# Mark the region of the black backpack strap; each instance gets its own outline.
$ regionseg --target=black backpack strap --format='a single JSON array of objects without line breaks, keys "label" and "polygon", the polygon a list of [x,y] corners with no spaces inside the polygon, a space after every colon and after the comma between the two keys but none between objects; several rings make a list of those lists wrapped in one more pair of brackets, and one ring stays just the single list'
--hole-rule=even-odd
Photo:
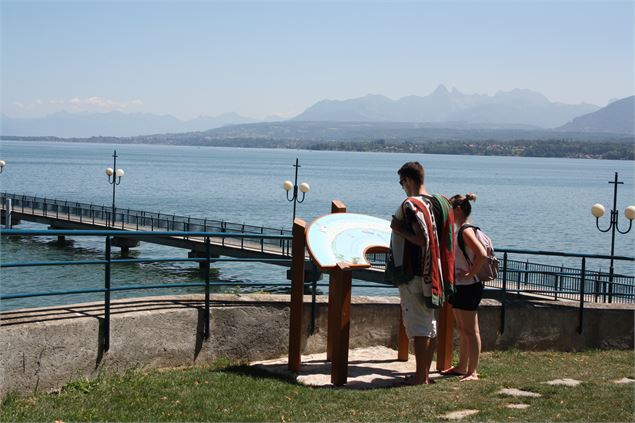
[{"label": "black backpack strap", "polygon": [[466,260],[470,266],[472,265],[471,261],[468,256],[465,247],[465,243],[463,237],[463,231],[468,228],[473,228],[475,231],[480,229],[480,228],[474,225],[468,224],[463,224],[459,230],[457,236],[458,243],[461,250]]}]

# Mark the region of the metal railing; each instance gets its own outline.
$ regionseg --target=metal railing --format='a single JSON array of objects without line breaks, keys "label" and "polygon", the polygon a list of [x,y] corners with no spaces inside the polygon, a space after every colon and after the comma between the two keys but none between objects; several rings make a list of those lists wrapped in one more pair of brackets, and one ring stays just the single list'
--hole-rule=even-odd
[{"label": "metal railing", "polygon": [[[507,259],[507,265],[508,271],[506,288],[508,292],[523,293],[537,293],[558,300],[558,299],[579,300],[580,291],[584,292],[584,302],[635,303],[635,277],[626,275],[612,274],[612,281],[610,273],[585,269],[584,276],[582,272],[582,267],[578,268],[535,263],[524,261]],[[490,286],[502,289],[502,280],[491,281]],[[581,285],[584,279],[584,286]]]},{"label": "metal railing", "polygon": [[[488,286],[502,289],[506,292],[510,292],[541,295],[555,300],[564,299],[592,302],[625,303],[635,303],[635,276],[589,270],[588,260],[610,260],[612,256],[590,254],[568,253],[549,251],[536,251],[516,249],[498,249],[502,269],[497,280],[490,282]],[[570,260],[580,259],[580,267],[560,266],[511,259],[510,256],[515,254],[548,257],[557,257]],[[635,258],[623,256],[613,256],[613,260],[628,263],[635,263]]]},{"label": "metal railing", "polygon": [[[218,237],[228,238],[242,243],[246,240],[272,240],[291,245],[291,235],[218,232],[149,231],[98,230],[26,230],[6,229],[1,232],[3,236],[97,236],[105,238],[105,255],[103,260],[64,261],[52,262],[28,262],[0,263],[0,268],[39,266],[94,265],[104,265],[104,288],[9,294],[0,294],[0,301],[30,297],[92,293],[104,293],[104,334],[109,334],[110,294],[117,291],[193,287],[205,287],[204,336],[209,337],[209,302],[210,288],[214,286],[250,286],[267,287],[280,286],[290,289],[291,283],[264,282],[260,283],[226,282],[211,282],[209,268],[211,262],[252,261],[290,265],[290,258],[255,259],[243,258],[220,258],[211,256],[211,239]],[[579,301],[579,332],[581,332],[585,302],[593,301],[635,303],[635,283],[633,275],[621,275],[587,270],[587,259],[609,260],[611,256],[511,249],[498,249],[501,266],[498,278],[486,284],[488,289],[500,290],[502,294],[501,334],[504,330],[505,316],[505,307],[509,294],[537,295],[541,298],[557,300],[564,299]],[[151,262],[197,262],[205,264],[204,282],[152,285],[112,286],[111,268],[113,264],[126,263],[147,263]],[[112,238],[119,236],[140,238],[149,237],[170,237],[175,236],[204,238],[206,257],[193,258],[112,259],[111,251]],[[580,268],[548,265],[509,259],[511,254],[558,257],[581,260]],[[316,312],[316,287],[326,287],[328,283],[318,284],[315,280],[304,284],[312,293],[311,328],[314,328]],[[375,270],[381,271],[385,254],[370,254],[369,258]],[[355,284],[354,287],[391,288],[389,284],[379,284],[365,285]],[[635,262],[633,257],[613,256],[615,261]],[[109,343],[109,335],[104,335],[103,345],[107,351]]]},{"label": "metal railing", "polygon": [[[198,218],[130,209],[115,208],[115,229],[139,231],[208,232],[213,232],[217,233],[212,242],[216,242],[223,246],[238,248],[257,248],[259,243],[261,251],[275,251],[290,258],[290,244],[291,234],[289,230],[235,223],[219,220],[203,218]],[[0,206],[4,209],[7,199],[12,199],[12,212],[28,215],[77,222],[111,229],[112,215],[112,206],[98,205],[8,193],[0,193]],[[227,234],[240,234],[261,235],[255,238],[227,236]],[[247,240],[251,240],[251,244],[245,244]],[[272,237],[274,234],[281,237]],[[188,237],[194,235],[184,235]]]},{"label": "metal railing", "polygon": [[[115,292],[186,288],[204,288],[203,337],[207,339],[210,333],[210,290],[220,287],[265,288],[275,287],[290,290],[291,282],[272,282],[212,281],[210,275],[210,264],[222,262],[258,262],[282,265],[291,267],[291,257],[275,258],[236,258],[211,256],[212,238],[224,237],[240,242],[248,240],[256,241],[274,240],[290,244],[294,237],[284,234],[259,234],[221,232],[142,231],[102,230],[40,230],[2,229],[0,233],[3,237],[14,236],[32,237],[41,236],[104,237],[104,259],[63,261],[5,262],[0,256],[0,269],[32,267],[104,265],[103,288],[66,289],[53,291],[9,293],[0,292],[0,302],[37,297],[103,293],[104,313],[100,323],[100,345],[104,352],[110,348],[110,328],[111,294]],[[112,253],[112,239],[123,236],[136,238],[153,237],[195,237],[204,239],[205,247],[204,257],[188,258],[128,258],[114,259]],[[112,265],[131,263],[159,263],[162,262],[191,262],[204,264],[203,271],[203,282],[198,282],[117,286],[112,276]],[[328,287],[328,283],[318,283],[314,280],[304,283],[306,292],[312,292],[311,320],[309,329],[311,333],[315,327],[316,313],[316,293],[318,287]],[[356,283],[354,287],[392,288],[388,285],[372,285]]]},{"label": "metal railing", "polygon": [[[237,282],[212,282],[210,276],[210,263],[217,262],[253,261],[255,259],[243,258],[227,258],[211,257],[211,238],[221,236],[234,239],[264,239],[286,241],[292,238],[287,235],[271,235],[236,233],[160,231],[83,230],[28,230],[6,229],[1,231],[3,236],[80,236],[105,237],[104,260],[89,260],[34,262],[22,262],[0,263],[0,268],[4,269],[8,268],[42,266],[63,266],[104,265],[104,288],[98,288],[5,294],[0,294],[0,301],[5,301],[13,299],[49,296],[100,293],[104,293],[104,317],[100,321],[102,337],[100,344],[104,351],[109,350],[110,340],[110,325],[111,293],[121,291],[174,288],[195,287],[204,287],[204,321],[203,336],[207,339],[210,333],[210,291],[212,287],[237,285]],[[154,258],[132,259],[113,259],[111,251],[112,243],[112,238],[118,236],[130,236],[141,238],[149,236],[157,237],[174,236],[203,237],[205,244],[205,257],[199,258]],[[152,285],[138,285],[114,286],[112,278],[112,265],[124,263],[156,263],[158,262],[193,262],[204,263],[204,282],[179,283]],[[268,281],[263,283],[240,283],[241,286],[280,286],[289,287],[290,283],[277,283]],[[258,262],[285,264],[291,265],[290,258],[269,259],[257,258]]]},{"label": "metal railing", "polygon": [[[580,291],[584,292],[583,300],[586,302],[635,303],[635,276],[631,275],[615,274],[589,269],[586,263],[588,259],[610,260],[611,256],[542,251],[511,249],[496,249],[500,260],[500,271],[497,279],[486,283],[486,287],[493,289],[503,289],[508,293],[541,295],[545,298],[576,300],[580,300]],[[510,253],[526,256],[542,256],[559,257],[566,260],[575,259],[585,260],[579,268],[561,265],[560,266],[531,262],[527,260],[516,260],[509,258]],[[386,255],[382,253],[369,254],[369,259],[374,270],[384,270]],[[635,262],[635,258],[631,257],[613,256],[614,260],[628,262]]]}]

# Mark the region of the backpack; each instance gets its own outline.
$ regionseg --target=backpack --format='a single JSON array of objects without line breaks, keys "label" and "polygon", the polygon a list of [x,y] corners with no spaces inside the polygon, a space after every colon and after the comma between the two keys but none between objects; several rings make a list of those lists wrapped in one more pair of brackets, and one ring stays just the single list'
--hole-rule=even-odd
[{"label": "backpack", "polygon": [[480,281],[485,282],[495,280],[497,277],[499,269],[499,261],[495,255],[492,240],[478,227],[468,224],[462,226],[459,230],[457,237],[459,246],[464,256],[470,265],[471,267],[472,264],[465,249],[465,244],[463,238],[463,230],[467,228],[472,228],[474,229],[477,240],[482,244],[486,251],[486,261],[476,275]]}]

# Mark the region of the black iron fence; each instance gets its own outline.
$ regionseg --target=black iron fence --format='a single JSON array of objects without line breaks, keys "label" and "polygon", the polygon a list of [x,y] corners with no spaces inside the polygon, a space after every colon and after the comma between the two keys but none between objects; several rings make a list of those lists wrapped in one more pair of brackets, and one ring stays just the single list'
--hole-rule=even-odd
[{"label": "black iron fence", "polygon": [[[499,274],[497,279],[486,283],[486,287],[492,289],[503,289],[509,293],[538,295],[556,300],[562,299],[575,300],[580,300],[580,292],[584,293],[582,299],[587,302],[635,303],[635,276],[591,270],[587,264],[587,260],[610,260],[611,256],[543,251],[539,251],[508,249],[498,249],[497,254],[501,260]],[[539,257],[554,256],[570,261],[576,259],[580,260],[580,267],[544,264],[510,258],[511,255]],[[368,257],[374,269],[383,270],[386,258],[386,254],[376,253]],[[629,263],[635,262],[633,257],[614,256],[614,260]]]},{"label": "black iron fence", "polygon": [[[631,303],[635,302],[635,281],[633,276],[614,274],[586,269],[583,276],[582,267],[578,268],[535,263],[524,261],[507,259],[507,281],[506,288],[508,292],[514,292],[518,294],[532,292],[546,296],[555,300],[562,299],[579,300],[580,292],[584,292],[584,302],[604,302]],[[488,284],[490,287],[503,288],[502,280],[498,279]]]}]

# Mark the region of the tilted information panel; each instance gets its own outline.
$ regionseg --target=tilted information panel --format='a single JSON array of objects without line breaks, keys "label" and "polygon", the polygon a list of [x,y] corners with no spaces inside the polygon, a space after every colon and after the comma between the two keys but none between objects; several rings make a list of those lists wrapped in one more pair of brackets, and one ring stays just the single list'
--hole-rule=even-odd
[{"label": "tilted information panel", "polygon": [[390,247],[391,230],[389,221],[366,215],[351,213],[333,213],[319,218],[312,222],[307,231],[307,245],[312,258],[320,269],[334,269],[340,262],[344,267],[353,268],[367,268],[371,266],[365,256],[368,250],[385,251]]}]

